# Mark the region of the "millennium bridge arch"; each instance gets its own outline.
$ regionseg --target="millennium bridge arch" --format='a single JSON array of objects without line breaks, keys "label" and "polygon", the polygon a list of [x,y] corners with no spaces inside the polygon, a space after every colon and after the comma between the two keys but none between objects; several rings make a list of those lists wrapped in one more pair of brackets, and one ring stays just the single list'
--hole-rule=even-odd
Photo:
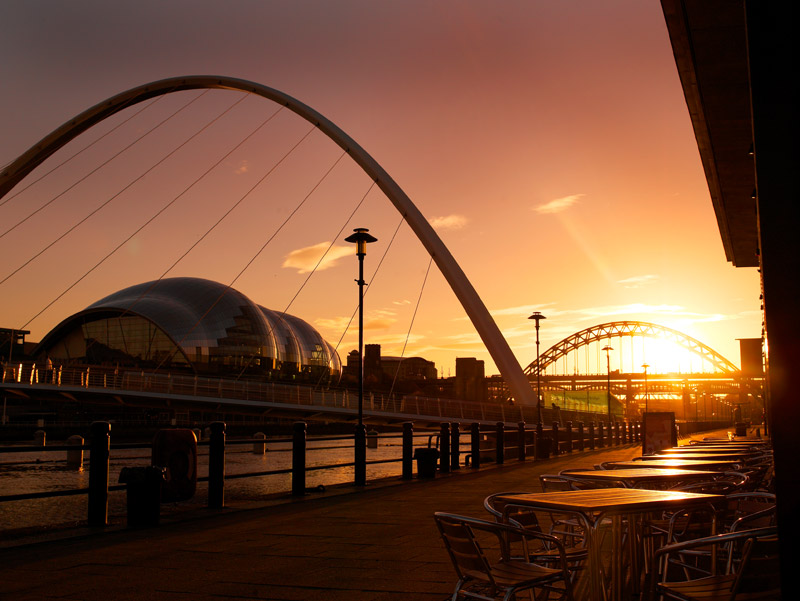
[{"label": "millennium bridge arch", "polygon": [[222,89],[239,91],[258,95],[284,106],[314,125],[345,151],[375,182],[400,213],[433,259],[466,312],[500,371],[512,394],[522,404],[536,404],[535,395],[520,365],[476,291],[438,235],[403,190],[368,153],[339,127],[311,107],[280,91],[251,81],[223,76],[185,76],[160,80],[130,89],[101,102],[68,121],[40,141],[6,167],[0,175],[0,199],[29,173],[64,145],[96,124],[124,109],[148,99],[176,92],[195,89]]},{"label": "millennium bridge arch", "polygon": [[726,374],[737,375],[740,371],[736,365],[707,345],[679,331],[657,324],[638,321],[615,321],[589,327],[573,334],[555,344],[539,355],[538,361],[531,362],[524,370],[527,375],[532,376],[542,372],[549,366],[572,351],[598,341],[625,336],[640,336],[669,341],[696,355],[713,366],[717,370]]}]

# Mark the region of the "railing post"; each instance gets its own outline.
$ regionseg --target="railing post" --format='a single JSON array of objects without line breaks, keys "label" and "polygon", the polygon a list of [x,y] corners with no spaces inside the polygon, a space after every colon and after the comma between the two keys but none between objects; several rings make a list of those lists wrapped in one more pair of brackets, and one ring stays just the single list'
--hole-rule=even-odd
[{"label": "railing post", "polygon": [[208,465],[209,480],[208,489],[208,507],[214,509],[221,509],[224,505],[225,450],[226,436],[226,424],[223,422],[212,422],[210,426],[209,454]]},{"label": "railing post", "polygon": [[458,422],[453,422],[451,425],[451,456],[450,463],[451,470],[456,470],[460,469],[460,431]]},{"label": "railing post", "polygon": [[585,447],[584,434],[584,422],[582,421],[577,422],[578,432],[578,451],[584,451]]},{"label": "railing post", "polygon": [[589,425],[588,435],[589,439],[589,446],[590,450],[594,450],[596,448],[595,433],[595,422],[590,420]]},{"label": "railing post", "polygon": [[637,420],[636,425],[636,432],[637,436],[636,441],[641,443],[643,435],[642,422]]},{"label": "railing post", "polygon": [[603,421],[599,421],[598,424],[597,439],[598,437],[598,447],[602,449],[605,445],[604,434],[604,427],[605,425]]},{"label": "railing post", "polygon": [[535,444],[535,459],[539,460],[543,459],[542,452],[543,446],[541,442],[543,439],[543,424],[540,420],[536,425]]},{"label": "railing post", "polygon": [[496,422],[496,464],[504,464],[504,422]]},{"label": "railing post", "polygon": [[573,449],[572,426],[572,421],[567,421],[565,425],[566,448],[566,452],[572,453]]},{"label": "railing post", "polygon": [[552,425],[551,435],[553,440],[553,454],[557,457],[560,453],[559,428],[559,422],[555,421]]},{"label": "railing post", "polygon": [[411,480],[413,477],[413,422],[405,422],[403,425],[402,450],[402,479],[407,480]]},{"label": "railing post", "polygon": [[443,473],[448,473],[450,470],[450,432],[448,423],[440,423],[440,445],[439,470]]},{"label": "railing post", "polygon": [[357,487],[366,485],[366,426],[362,423],[355,426],[354,439],[354,483]]},{"label": "railing post", "polygon": [[480,424],[476,422],[471,424],[471,466],[474,469],[479,469],[481,464],[480,449]]},{"label": "railing post", "polygon": [[307,427],[305,422],[295,422],[293,426],[292,459],[292,496],[301,496],[305,494],[306,486],[306,429]]},{"label": "railing post", "polygon": [[94,527],[107,525],[108,509],[108,491],[110,448],[110,422],[93,422],[90,427],[90,465],[88,503],[88,525]]},{"label": "railing post", "polygon": [[621,435],[620,422],[615,420],[614,425],[614,429],[615,439],[616,443],[618,446],[622,444],[622,439]]},{"label": "railing post", "polygon": [[526,457],[525,438],[526,431],[525,430],[525,422],[521,420],[518,424],[518,461],[525,461]]}]

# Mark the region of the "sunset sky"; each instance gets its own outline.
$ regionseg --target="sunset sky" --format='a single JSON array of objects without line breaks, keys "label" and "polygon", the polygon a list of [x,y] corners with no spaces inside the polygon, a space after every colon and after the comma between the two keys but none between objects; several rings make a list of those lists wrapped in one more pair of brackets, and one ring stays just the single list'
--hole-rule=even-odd
[{"label": "sunset sky", "polygon": [[[523,367],[536,357],[531,311],[542,311],[541,350],[583,328],[614,320],[647,320],[687,333],[739,364],[738,338],[760,337],[759,285],[756,269],[735,269],[726,261],[658,0],[514,0],[504,1],[436,0],[151,1],[9,0],[0,3],[0,122],[0,164],[5,165],[70,118],[113,95],[151,81],[182,75],[223,75],[251,80],[278,89],[313,107],[342,128],[382,165],[434,226],[479,293]],[[345,238],[356,227],[367,227],[378,239],[367,255],[366,343],[381,343],[384,355],[400,355],[411,326],[405,355],[432,359],[442,375],[454,374],[457,356],[486,359],[488,375],[497,370],[455,297],[434,265],[422,289],[430,259],[407,226],[401,226],[375,278],[371,277],[401,221],[399,213],[342,151],[305,121],[261,98],[228,91],[192,91],[137,105],[98,125],[54,156],[0,203],[0,307],[0,327],[22,327],[171,200],[172,206],[26,326],[35,341],[64,318],[113,291],[162,276],[229,208],[235,210],[166,275],[196,276],[229,283],[259,254],[233,285],[256,302],[306,319],[336,345],[357,303],[357,262]],[[21,189],[95,140],[94,145],[28,189]],[[44,248],[108,200],[108,204],[53,247]],[[358,332],[352,327],[339,349],[343,356],[355,347]],[[324,249],[334,243],[325,261],[298,294]],[[280,224],[309,196],[285,228]]]}]

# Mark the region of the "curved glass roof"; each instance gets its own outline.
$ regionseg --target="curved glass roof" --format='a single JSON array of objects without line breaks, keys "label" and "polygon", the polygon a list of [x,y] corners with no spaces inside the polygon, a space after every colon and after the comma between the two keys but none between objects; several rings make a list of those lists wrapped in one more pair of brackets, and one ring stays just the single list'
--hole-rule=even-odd
[{"label": "curved glass roof", "polygon": [[137,364],[143,366],[189,364],[199,373],[232,371],[266,373],[277,370],[286,373],[341,373],[341,362],[334,348],[308,323],[294,316],[261,307],[233,288],[205,279],[181,277],[138,284],[111,294],[65,320],[44,337],[35,354],[47,354],[54,360]]}]

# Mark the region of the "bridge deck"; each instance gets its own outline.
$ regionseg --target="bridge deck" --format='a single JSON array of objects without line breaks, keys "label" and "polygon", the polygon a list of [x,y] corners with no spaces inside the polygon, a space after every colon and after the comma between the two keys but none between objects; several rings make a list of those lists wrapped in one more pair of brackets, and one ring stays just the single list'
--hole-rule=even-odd
[{"label": "bridge deck", "polygon": [[485,495],[504,490],[539,490],[538,475],[572,467],[590,466],[601,461],[628,459],[641,453],[639,445],[628,445],[607,450],[588,451],[537,462],[508,462],[504,468],[489,467],[473,473],[463,468],[456,474],[427,481],[370,485],[358,493],[350,488],[328,490],[323,496],[259,507],[227,508],[218,514],[204,510],[194,519],[184,519],[152,529],[107,531],[97,534],[84,529],[79,537],[0,549],[0,598],[21,601],[53,598],[91,601],[156,599],[206,601],[224,599],[304,599],[365,601],[422,599],[441,600],[448,598],[456,579],[431,517],[435,510],[485,517],[482,502]]}]

